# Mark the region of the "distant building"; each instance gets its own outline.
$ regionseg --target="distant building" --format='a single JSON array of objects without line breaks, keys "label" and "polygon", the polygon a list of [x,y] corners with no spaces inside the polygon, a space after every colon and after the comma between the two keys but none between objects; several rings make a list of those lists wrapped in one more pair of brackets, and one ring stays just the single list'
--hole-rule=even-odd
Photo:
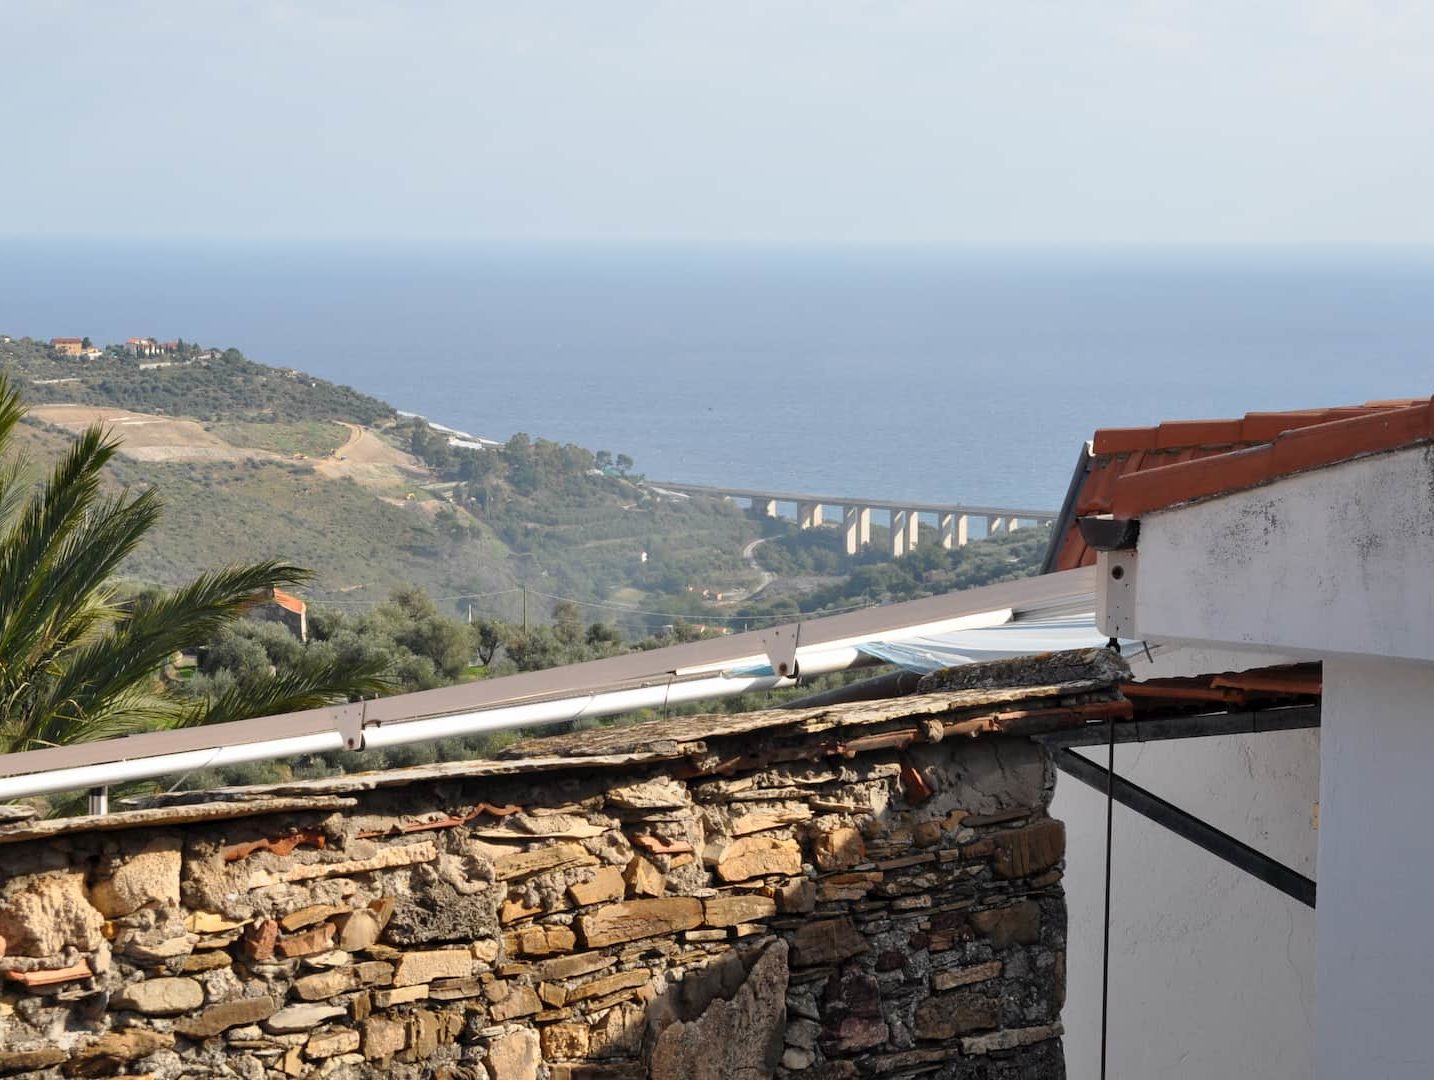
[{"label": "distant building", "polygon": [[259,598],[248,613],[251,617],[281,623],[302,641],[307,642],[307,616],[306,603],[300,598],[275,587]]},{"label": "distant building", "polygon": [[84,350],[84,343],[82,338],[57,338],[51,338],[50,345],[52,350],[61,355],[73,357],[78,357],[82,355]]},{"label": "distant building", "polygon": [[158,355],[162,350],[160,344],[150,338],[129,338],[125,345],[125,350],[129,355],[137,357],[152,357]]}]

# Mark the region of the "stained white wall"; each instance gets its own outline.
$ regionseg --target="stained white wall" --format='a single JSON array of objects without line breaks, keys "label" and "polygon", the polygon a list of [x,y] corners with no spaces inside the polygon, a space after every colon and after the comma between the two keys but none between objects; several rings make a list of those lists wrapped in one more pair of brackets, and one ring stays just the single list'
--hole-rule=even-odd
[{"label": "stained white wall", "polygon": [[[1272,1080],[1306,1080],[1312,1073],[1315,968],[1313,911],[1117,804],[1114,829],[1114,850],[1109,1076],[1118,1080],[1199,1080],[1240,1075]],[[1313,878],[1317,840],[1311,814],[1319,793],[1319,733],[1302,731],[1117,746],[1117,771],[1126,777]],[[1060,773],[1052,813],[1067,824],[1068,846],[1065,884],[1069,915],[1065,1049],[1069,1080],[1097,1080],[1099,1057],[1105,801],[1102,794]],[[1282,662],[1279,656],[1182,650],[1158,652],[1155,669],[1136,661],[1137,674],[1145,676],[1236,670]],[[1081,751],[1103,765],[1105,749]]]},{"label": "stained white wall", "polygon": [[[1134,587],[1135,634],[1173,644],[1271,649],[1324,660],[1324,701],[1320,753],[1319,904],[1315,918],[1317,983],[1313,1075],[1319,1080],[1371,1077],[1411,1080],[1434,1077],[1434,918],[1434,637],[1434,447],[1423,446],[1359,459],[1246,491],[1149,515],[1142,522]],[[1213,895],[1211,907],[1234,935],[1246,935],[1245,914],[1226,897]],[[1284,1024],[1284,1003],[1269,999],[1249,1003],[1258,1023]],[[1215,783],[1217,763],[1191,758],[1182,765]],[[1263,1068],[1245,1064],[1228,1075],[1267,1075]],[[1153,1041],[1166,1042],[1169,1021],[1150,1029]],[[1201,989],[1212,983],[1200,970]]]},{"label": "stained white wall", "polygon": [[1434,660],[1434,445],[1358,459],[1251,490],[1144,516],[1139,537],[1135,613],[1140,634],[1151,638],[1295,650],[1317,657],[1340,654]]},{"label": "stained white wall", "polygon": [[1434,666],[1333,660],[1325,664],[1318,930],[1318,979],[1317,1080],[1378,1077],[1382,1080],[1425,1080],[1434,1075],[1434,866]]}]

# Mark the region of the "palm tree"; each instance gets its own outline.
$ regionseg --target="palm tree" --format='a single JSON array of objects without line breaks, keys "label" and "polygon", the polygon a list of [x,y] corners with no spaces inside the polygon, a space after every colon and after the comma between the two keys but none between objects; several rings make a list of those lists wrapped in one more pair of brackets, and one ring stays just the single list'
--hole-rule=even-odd
[{"label": "palm tree", "polygon": [[96,425],[81,433],[42,484],[28,483],[26,464],[9,449],[25,410],[16,389],[0,374],[0,510],[0,752],[13,752],[92,740],[158,728],[184,726],[290,711],[380,692],[387,684],[373,666],[318,665],[301,673],[285,673],[209,700],[185,699],[169,691],[158,677],[163,665],[177,650],[203,642],[222,626],[238,618],[267,590],[308,580],[306,570],[276,562],[229,567],[203,575],[181,587],[128,604],[121,601],[114,581],[118,569],[158,520],[162,508],[155,491],[104,493],[101,474],[119,444]]}]

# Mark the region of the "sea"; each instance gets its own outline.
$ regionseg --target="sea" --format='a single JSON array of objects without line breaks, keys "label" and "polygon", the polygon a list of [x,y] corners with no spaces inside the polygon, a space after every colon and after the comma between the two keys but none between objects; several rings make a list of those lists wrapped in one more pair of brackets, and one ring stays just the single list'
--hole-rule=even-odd
[{"label": "sea", "polygon": [[647,249],[136,240],[0,237],[0,334],[88,337],[102,343],[143,335],[240,348],[253,359],[345,383],[451,427],[500,441],[517,432],[629,455],[650,479],[851,496],[1057,508],[1082,444],[1096,428],[1434,394],[1434,253],[1416,250],[1212,250],[1020,251]]}]

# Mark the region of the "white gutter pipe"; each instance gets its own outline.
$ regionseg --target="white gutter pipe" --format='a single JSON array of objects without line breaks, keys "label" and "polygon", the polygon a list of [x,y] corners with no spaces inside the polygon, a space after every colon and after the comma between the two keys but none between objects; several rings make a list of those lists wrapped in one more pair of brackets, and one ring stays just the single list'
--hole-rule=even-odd
[{"label": "white gutter pipe", "polygon": [[[0,801],[86,788],[92,789],[195,770],[346,749],[376,748],[491,731],[540,726],[794,685],[789,666],[800,676],[820,675],[874,662],[858,645],[899,642],[945,632],[1001,626],[1034,606],[1089,601],[1094,572],[1083,569],[833,616],[742,636],[768,652],[734,656],[715,639],[577,665],[565,676],[561,669],[513,676],[510,687],[497,688],[504,680],[469,684],[276,717],[237,721],[211,729],[147,733],[99,743],[0,755]],[[272,737],[291,721],[303,734]],[[85,760],[85,764],[46,767],[67,757]],[[550,675],[556,697],[539,697]],[[464,709],[464,698],[489,704]],[[190,744],[186,749],[161,749],[176,742]],[[691,661],[704,653],[712,659]]]},{"label": "white gutter pipe", "polygon": [[[381,749],[404,744],[517,728],[538,727],[590,717],[608,716],[795,685],[796,679],[771,676],[728,677],[719,675],[642,687],[372,726],[363,729],[363,749]],[[343,736],[337,731],[282,739],[263,741],[0,778],[0,801],[84,788],[108,786],[171,774],[345,749]],[[823,648],[806,653],[798,649],[800,674],[817,675],[847,669],[869,660],[855,648]]]}]

